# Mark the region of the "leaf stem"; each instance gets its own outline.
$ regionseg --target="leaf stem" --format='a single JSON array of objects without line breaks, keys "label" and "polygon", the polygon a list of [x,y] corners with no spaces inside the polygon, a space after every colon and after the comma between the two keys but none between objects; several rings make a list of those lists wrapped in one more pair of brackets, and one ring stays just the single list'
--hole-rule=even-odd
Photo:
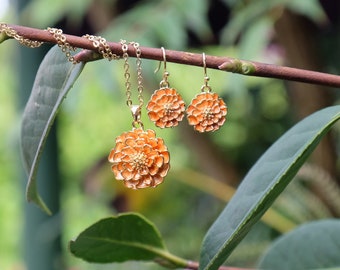
[{"label": "leaf stem", "polygon": [[[187,264],[186,269],[189,270],[197,270],[199,269],[199,265],[198,262],[188,261]],[[228,266],[221,266],[217,269],[220,270],[251,270],[247,268],[230,267]]]},{"label": "leaf stem", "polygon": [[0,33],[0,44],[6,40],[10,38],[10,37],[5,34],[7,33],[1,32]]},{"label": "leaf stem", "polygon": [[[154,252],[158,254],[160,257],[154,261],[159,264],[165,267],[170,268],[176,267],[177,268],[182,268],[188,270],[198,270],[199,268],[199,263],[194,261],[188,261],[171,253],[166,251],[166,252],[159,250],[154,250]],[[217,269],[220,270],[249,270],[249,269],[233,267],[225,266],[221,266]]]},{"label": "leaf stem", "polygon": [[[206,64],[207,68],[216,69],[251,76],[264,77],[322,85],[336,87],[340,87],[340,76],[324,73],[288,67],[250,61],[246,61],[228,57],[221,57],[206,55]],[[84,37],[65,34],[68,43],[74,47],[86,49],[75,55],[75,60],[83,62],[95,61],[102,58],[98,52],[98,48],[94,47],[91,41]],[[203,67],[202,54],[193,53],[181,51],[166,50],[167,61],[180,64]],[[56,44],[57,42],[53,36],[48,31],[17,25],[8,25],[20,35],[27,39],[44,42],[52,43]],[[154,60],[163,61],[163,53],[160,48],[140,47],[142,53],[141,58]],[[116,42],[107,42],[110,48],[114,54],[122,55],[122,51],[121,44]],[[134,57],[135,54],[133,46],[129,46],[128,51],[129,56]]]}]

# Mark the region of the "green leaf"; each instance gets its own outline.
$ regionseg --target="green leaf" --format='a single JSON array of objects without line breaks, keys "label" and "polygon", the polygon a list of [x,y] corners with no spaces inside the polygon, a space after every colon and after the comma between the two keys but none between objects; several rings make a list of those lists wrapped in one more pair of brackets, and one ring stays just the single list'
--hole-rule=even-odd
[{"label": "green leaf", "polygon": [[239,186],[234,196],[211,227],[204,238],[201,250],[200,265],[200,269],[216,269],[225,261],[232,251],[248,232],[251,228],[261,217],[288,184],[322,138],[336,121],[340,118],[340,106],[333,106],[314,113],[297,124],[288,131],[268,149],[252,168]]},{"label": "green leaf", "polygon": [[[60,18],[71,19],[73,24],[80,24],[82,19],[85,15],[92,2],[91,0],[71,1],[66,0],[52,1],[37,0],[35,1],[30,1],[23,10],[21,16],[26,18],[30,18],[30,24],[38,28],[45,28],[48,26],[57,24]],[[39,16],[35,16],[35,14],[39,14]]]},{"label": "green leaf", "polygon": [[306,16],[315,21],[320,22],[324,21],[326,17],[324,12],[318,0],[302,0],[298,1],[294,0],[270,0],[272,1],[264,0],[250,1],[246,4],[241,1],[223,0],[231,7],[232,17],[227,26],[222,30],[222,41],[226,44],[232,44],[238,37],[241,34],[253,26],[255,22],[264,18],[264,17],[273,18],[272,14],[272,10],[284,7],[288,8],[295,12],[299,13]]},{"label": "green leaf", "polygon": [[336,267],[340,267],[340,232],[340,220],[323,220],[306,224],[289,233],[282,236],[276,240],[260,261],[259,266],[260,269],[292,270],[309,269],[315,269]]},{"label": "green leaf", "polygon": [[179,25],[180,27],[185,29],[188,28],[194,32],[201,40],[212,38],[211,32],[206,14],[208,13],[209,3],[204,0],[189,0],[185,1],[181,0],[176,1],[172,1],[172,7],[176,13],[177,12],[181,14],[182,20],[186,22],[186,25]]},{"label": "green leaf", "polygon": [[[210,37],[211,33],[205,15],[209,5],[203,0],[192,0],[188,1],[178,0],[173,1],[163,0],[150,0],[136,5],[133,9],[131,9],[117,17],[112,23],[112,25],[107,27],[103,35],[108,39],[114,40],[123,37],[127,40],[136,40],[145,46],[155,46],[162,43],[164,47],[168,47],[179,50],[185,48],[187,41],[187,29],[191,30],[201,39],[206,39]],[[137,21],[136,18],[143,18]],[[171,32],[171,38],[168,37]]]},{"label": "green leaf", "polygon": [[146,261],[153,260],[163,265],[185,267],[186,262],[180,258],[175,257],[167,251],[159,233],[155,226],[145,218],[139,214],[135,213],[127,213],[116,216],[103,219],[94,224],[81,233],[76,240],[70,242],[70,250],[75,256],[83,259],[89,262],[100,263],[122,262],[131,260]]},{"label": "green leaf", "polygon": [[54,46],[47,54],[43,60],[37,73],[31,94],[24,111],[23,116],[21,130],[21,144],[24,164],[28,174],[28,182],[26,190],[26,199],[35,203],[46,212],[50,214],[50,211],[38,194],[36,176],[39,162],[47,136],[55,118],[58,109],[65,97],[84,67],[83,63],[75,65],[69,62],[58,46]]},{"label": "green leaf", "polygon": [[[272,25],[270,19],[266,16],[252,23],[252,27],[247,28],[241,38],[239,48],[239,58],[244,59],[250,59],[254,60],[260,56],[268,45],[270,36],[270,35],[265,34],[272,30]],[[257,38],[262,35],[261,39]]]},{"label": "green leaf", "polygon": [[[272,1],[264,0],[260,0],[256,1],[252,1],[245,5],[241,1],[236,1],[233,3],[227,3],[232,5],[232,17],[227,26],[223,30],[221,34],[222,42],[225,44],[232,44],[237,39],[238,35],[248,28],[253,26],[253,25],[259,18],[263,19],[267,15],[270,10],[274,8],[278,5],[282,4],[282,0],[270,0]],[[290,0],[284,0],[285,2]]]},{"label": "green leaf", "polygon": [[327,17],[324,11],[320,2],[316,0],[301,0],[299,1],[289,1],[287,6],[290,9],[294,12],[298,13],[310,18],[312,20],[316,22],[323,22],[327,21]]}]

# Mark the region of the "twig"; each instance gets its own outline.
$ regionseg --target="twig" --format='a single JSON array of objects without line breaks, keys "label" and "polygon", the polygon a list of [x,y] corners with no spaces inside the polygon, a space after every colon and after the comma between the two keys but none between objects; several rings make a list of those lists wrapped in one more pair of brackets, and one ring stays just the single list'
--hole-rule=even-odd
[{"label": "twig", "polygon": [[[197,270],[199,269],[199,265],[198,262],[188,261],[188,263],[186,267],[188,267],[185,269],[190,270]],[[250,270],[250,269],[234,267],[225,266],[221,266],[217,269],[220,270]]]},{"label": "twig", "polygon": [[[228,57],[219,57],[206,55],[206,64],[207,68],[217,69],[249,76],[265,77],[286,80],[337,87],[340,87],[340,76],[324,73],[300,69],[261,63],[250,61],[246,61]],[[71,46],[84,49],[73,58],[78,61],[88,62],[102,58],[97,49],[93,45],[93,43],[86,38],[72,35],[65,34],[67,41]],[[44,42],[52,43],[56,44],[57,42],[53,36],[48,31],[16,25],[8,25],[20,35],[27,39]],[[203,66],[201,54],[170,50],[166,50],[166,57],[168,62],[176,63],[194,66]],[[163,55],[162,50],[158,48],[140,47],[142,53],[141,58],[148,59],[163,61]],[[114,54],[122,55],[121,43],[109,42],[107,43]],[[133,46],[129,46],[128,51],[129,56],[133,57],[135,54]]]}]

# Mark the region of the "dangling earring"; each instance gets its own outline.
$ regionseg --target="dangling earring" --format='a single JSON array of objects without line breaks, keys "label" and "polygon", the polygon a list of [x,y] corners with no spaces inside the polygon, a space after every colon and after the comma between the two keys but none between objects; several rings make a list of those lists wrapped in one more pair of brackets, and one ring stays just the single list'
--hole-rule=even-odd
[{"label": "dangling earring", "polygon": [[166,175],[170,167],[169,163],[170,159],[169,153],[163,139],[157,138],[155,132],[149,129],[145,131],[141,118],[141,111],[143,104],[143,98],[142,94],[143,90],[141,67],[141,51],[138,43],[131,43],[136,51],[136,56],[138,88],[138,105],[133,105],[131,97],[131,88],[128,58],[128,46],[125,41],[121,41],[124,61],[124,76],[126,80],[125,84],[126,88],[127,104],[133,115],[132,130],[124,133],[117,137],[115,143],[115,148],[111,150],[108,159],[112,164],[111,168],[117,180],[123,180],[126,187],[136,189],[151,187],[155,187],[163,182],[163,179]]},{"label": "dangling earring", "polygon": [[190,125],[194,126],[194,129],[200,132],[216,131],[222,126],[226,119],[225,117],[227,113],[227,107],[224,101],[215,93],[211,93],[211,88],[208,84],[209,78],[206,71],[206,60],[205,53],[203,53],[204,80],[204,84],[201,88],[201,93],[196,95],[196,96],[191,102],[187,109],[187,118]]},{"label": "dangling earring", "polygon": [[[147,105],[148,115],[150,120],[154,122],[156,126],[161,128],[178,126],[179,121],[183,120],[185,109],[185,104],[180,94],[174,88],[170,88],[170,85],[168,81],[169,74],[166,70],[166,59],[165,48],[161,47],[163,54],[164,69],[163,74],[163,78],[160,84],[160,89],[156,90],[151,97],[151,98]],[[156,72],[160,69],[158,68]]]}]

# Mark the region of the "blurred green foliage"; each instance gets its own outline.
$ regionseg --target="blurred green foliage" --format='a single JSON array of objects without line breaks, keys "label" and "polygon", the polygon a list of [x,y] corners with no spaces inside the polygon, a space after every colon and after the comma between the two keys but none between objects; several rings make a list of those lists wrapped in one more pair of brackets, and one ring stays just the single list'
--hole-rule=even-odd
[{"label": "blurred green foliage", "polygon": [[15,78],[15,69],[10,63],[16,58],[14,48],[8,43],[0,46],[0,55],[1,63],[8,63],[0,65],[0,79],[1,83],[0,90],[0,136],[1,140],[0,147],[0,240],[0,255],[1,253],[0,266],[1,269],[10,269],[9,267],[20,266],[20,233],[23,220],[21,206],[24,199],[23,194],[23,188],[22,184],[19,180],[20,176],[18,168],[21,168],[20,152],[18,144],[19,132],[19,113],[17,112],[16,101],[17,99],[15,89],[17,86],[17,82]]}]

